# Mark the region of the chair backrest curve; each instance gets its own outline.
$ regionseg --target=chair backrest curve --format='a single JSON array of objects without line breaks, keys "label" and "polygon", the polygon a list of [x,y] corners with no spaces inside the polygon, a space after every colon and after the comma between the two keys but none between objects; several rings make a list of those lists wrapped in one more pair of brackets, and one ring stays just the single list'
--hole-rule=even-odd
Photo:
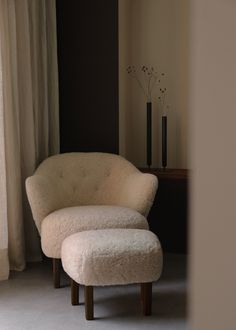
[{"label": "chair backrest curve", "polygon": [[126,160],[120,156],[112,154],[102,153],[81,153],[68,153],[56,155],[48,158],[41,163],[33,176],[27,179],[26,183],[27,193],[36,224],[39,230],[41,222],[46,215],[55,210],[66,207],[82,205],[114,205],[119,204],[120,195],[122,186],[128,176],[133,173],[139,172],[139,170]]}]

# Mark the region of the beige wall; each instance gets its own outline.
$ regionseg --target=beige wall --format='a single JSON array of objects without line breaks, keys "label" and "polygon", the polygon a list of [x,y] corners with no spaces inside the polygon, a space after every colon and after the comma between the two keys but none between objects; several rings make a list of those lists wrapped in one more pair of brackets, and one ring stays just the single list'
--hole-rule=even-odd
[{"label": "beige wall", "polygon": [[[190,0],[190,8],[181,0],[120,0],[120,152],[138,165],[145,165],[145,118],[144,107],[145,101],[136,85],[130,81],[124,70],[131,63],[137,64],[144,63],[158,65],[171,76],[168,86],[171,90],[172,118],[170,161],[173,166],[185,167],[187,163],[187,149],[190,156],[190,166],[192,170],[191,194],[190,265],[189,309],[191,330],[236,330],[236,237],[236,83],[236,44],[235,40],[236,22],[236,2],[232,0]],[[190,109],[190,146],[187,138],[189,119],[188,109]],[[160,164],[159,151],[155,151],[154,164]],[[189,57],[187,43],[189,31],[190,48]],[[160,132],[156,129],[154,135],[159,138]],[[188,77],[188,62],[190,62],[189,81]],[[156,113],[155,121],[161,120]],[[176,132],[173,126],[177,126]]]},{"label": "beige wall", "polygon": [[191,12],[191,90],[190,97],[192,139],[191,144],[191,164],[193,169],[191,218],[192,222],[190,244],[191,242],[190,273],[191,277],[190,318],[191,330],[236,330],[236,324],[236,169],[236,41],[235,37],[236,29],[236,2],[232,0],[191,0],[192,5]]},{"label": "beige wall", "polygon": [[[168,91],[168,102],[172,106],[168,115],[169,130],[168,167],[187,168],[187,138],[188,116],[187,98],[188,92],[188,0],[119,0],[119,67],[120,82],[119,87],[120,101],[120,153],[140,167],[146,165],[146,100],[135,81],[126,73],[127,66],[131,64],[138,66],[145,64],[152,66],[166,73],[168,77],[166,84]],[[156,88],[153,100],[153,166],[161,166],[161,113],[157,104],[158,88]]]}]

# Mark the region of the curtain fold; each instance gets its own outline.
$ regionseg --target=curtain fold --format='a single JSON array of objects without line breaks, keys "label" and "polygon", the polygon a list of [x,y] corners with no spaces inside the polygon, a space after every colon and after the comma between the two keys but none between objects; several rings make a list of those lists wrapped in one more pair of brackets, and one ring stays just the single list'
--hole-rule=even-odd
[{"label": "curtain fold", "polygon": [[50,155],[59,152],[59,116],[58,93],[57,49],[56,36],[56,15],[55,0],[0,0],[0,279],[6,279],[9,274],[9,269],[20,270],[24,269],[26,260],[39,260],[41,256],[39,237],[32,218],[25,191],[25,179],[32,174],[39,163]]}]

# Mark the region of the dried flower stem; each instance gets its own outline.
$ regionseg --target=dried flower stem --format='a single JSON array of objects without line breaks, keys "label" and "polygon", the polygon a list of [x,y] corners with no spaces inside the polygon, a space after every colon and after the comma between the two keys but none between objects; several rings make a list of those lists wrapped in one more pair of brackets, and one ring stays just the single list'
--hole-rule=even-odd
[{"label": "dried flower stem", "polygon": [[149,96],[148,95],[145,90],[145,89],[140,80],[136,74],[132,74],[134,75],[131,75],[137,82],[140,87],[142,90],[147,99],[148,99]]},{"label": "dried flower stem", "polygon": [[157,82],[158,77],[158,73],[154,71],[154,69],[153,67],[149,68],[145,66],[143,66],[142,65],[141,70],[144,74],[144,75],[146,83],[145,86],[139,78],[136,72],[135,66],[129,66],[127,69],[128,74],[130,74],[132,78],[134,78],[137,82],[142,91],[146,98],[148,102],[151,102],[152,96],[152,92]]}]

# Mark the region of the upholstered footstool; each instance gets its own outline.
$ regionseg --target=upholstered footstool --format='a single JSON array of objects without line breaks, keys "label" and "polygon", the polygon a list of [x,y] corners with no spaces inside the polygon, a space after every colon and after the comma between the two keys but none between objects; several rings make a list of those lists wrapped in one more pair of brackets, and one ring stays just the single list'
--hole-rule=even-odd
[{"label": "upholstered footstool", "polygon": [[78,294],[79,284],[85,285],[85,315],[87,320],[93,319],[93,286],[122,285],[134,283],[141,283],[141,298],[144,315],[151,315],[152,291],[152,282],[158,280],[161,274],[162,268],[162,251],[160,243],[157,237],[151,232],[147,230],[137,229],[105,229],[103,230],[96,230],[80,232],[67,237],[62,244],[61,256],[63,268],[72,280],[71,295],[72,306],[79,304]]}]

